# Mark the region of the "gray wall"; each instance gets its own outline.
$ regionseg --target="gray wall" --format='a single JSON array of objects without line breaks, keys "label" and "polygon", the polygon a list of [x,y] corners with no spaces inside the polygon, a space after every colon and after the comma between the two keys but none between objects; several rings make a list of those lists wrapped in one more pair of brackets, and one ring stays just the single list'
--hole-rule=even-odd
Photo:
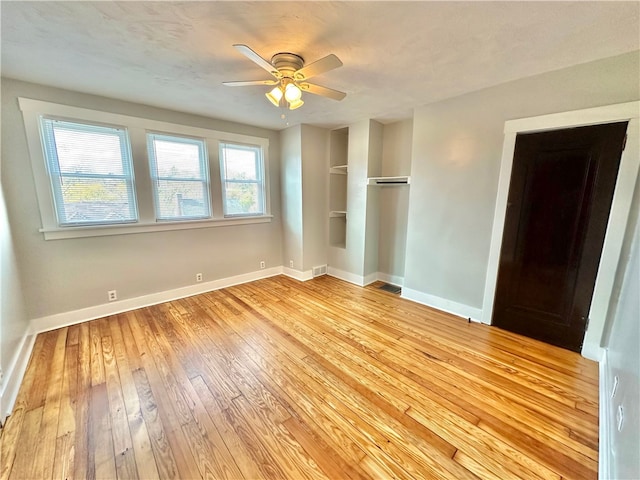
[{"label": "gray wall", "polygon": [[281,131],[282,187],[283,231],[283,257],[284,267],[291,268],[289,263],[293,260],[293,269],[299,272],[308,272],[315,266],[327,264],[327,221],[326,197],[328,162],[328,130],[308,125],[297,125]]},{"label": "gray wall", "polygon": [[[346,265],[345,256],[345,246],[337,244],[345,242],[346,236],[346,227],[347,217],[343,218],[327,218],[328,242],[327,263],[329,267],[336,267]],[[329,180],[326,188],[327,194],[327,205],[328,211],[343,211],[347,210],[347,199],[348,171],[344,175],[338,174],[329,174]],[[330,131],[329,136],[329,154],[328,159],[329,167],[348,165],[348,127],[342,129]]]},{"label": "gray wall", "polygon": [[372,176],[380,176],[382,159],[383,125],[371,119],[366,119],[349,126],[348,143],[347,208],[346,237],[346,248],[330,248],[329,257],[329,266],[353,276],[355,281],[360,282],[360,278],[377,272],[379,224],[378,192],[367,186],[367,177]]},{"label": "gray wall", "polygon": [[[28,318],[26,314],[24,300],[22,293],[21,278],[16,259],[12,233],[6,213],[3,188],[0,188],[0,369],[5,374],[9,374],[15,360],[15,356],[28,327]],[[4,421],[4,415],[7,411],[7,399],[4,393],[7,377],[0,381],[0,421]]]},{"label": "gray wall", "polygon": [[405,272],[405,287],[475,308],[481,308],[482,304],[502,148],[504,121],[513,119],[637,100],[640,96],[638,78],[640,70],[638,51],[623,55],[519,80],[415,109],[414,120],[411,174]]},{"label": "gray wall", "polygon": [[[604,381],[607,385],[600,385],[606,395],[610,395],[614,376],[619,377],[619,384],[615,395],[610,401],[610,410],[606,412],[608,416],[609,436],[611,440],[610,472],[611,478],[624,479],[633,479],[640,478],[640,453],[638,449],[640,442],[640,355],[638,351],[640,343],[640,218],[640,177],[636,185],[634,200],[617,275],[614,287],[614,294],[617,306],[614,316],[608,323],[608,339],[605,343],[607,350],[607,361]],[[623,407],[625,420],[620,432],[617,428],[616,413],[619,405]]]},{"label": "gray wall", "polygon": [[[375,274],[378,270],[379,241],[380,213],[380,189],[372,186],[364,186],[366,195],[366,209],[365,214],[366,218],[364,264],[364,276]],[[383,138],[383,125],[376,121],[369,121],[368,158],[368,177],[376,177],[381,176],[382,162]],[[363,184],[366,185],[366,177]]]},{"label": "gray wall", "polygon": [[[410,186],[403,186],[399,187],[379,187],[379,212],[380,218],[378,252],[378,271],[398,279],[404,277],[406,236]],[[384,125],[383,136],[382,169],[381,176],[408,176],[411,172],[411,154],[413,121],[410,119],[390,124]]]},{"label": "gray wall", "polygon": [[281,177],[282,193],[281,191],[283,232],[282,236],[283,261],[284,267],[290,267],[290,262],[293,261],[293,268],[302,271],[303,257],[302,176],[302,125],[297,125],[281,131],[281,160],[282,164]]},{"label": "gray wall", "polygon": [[326,192],[328,176],[328,152],[329,130],[308,125],[302,125],[302,196],[303,218],[303,234],[304,242],[302,271],[309,271],[312,267],[327,264],[327,223]]},{"label": "gray wall", "polygon": [[[2,143],[3,183],[9,221],[11,225],[17,260],[23,279],[23,292],[27,307],[27,317],[32,319],[106,303],[106,291],[117,288],[119,300],[175,289],[195,283],[195,273],[202,272],[205,282],[259,270],[259,261],[264,260],[269,267],[282,265],[282,243],[280,213],[280,149],[278,132],[154,108],[107,98],[77,93],[2,78]],[[271,207],[274,218],[270,223],[136,234],[46,241],[38,230],[41,225],[22,118],[17,101],[18,96],[198,127],[269,138],[269,163]]]},{"label": "gray wall", "polygon": [[366,277],[380,272],[401,283],[404,273],[409,187],[389,187],[367,186],[367,177],[409,175],[411,166],[412,119],[384,125],[372,120],[365,120],[349,126],[348,152],[347,245],[346,249],[329,247],[329,265],[349,274]]},{"label": "gray wall", "polygon": [[349,126],[348,144],[347,209],[346,238],[346,248],[330,248],[329,266],[359,276],[364,274],[365,237],[366,225],[366,205],[367,199],[366,180],[368,172],[368,156],[370,120],[366,119]]}]

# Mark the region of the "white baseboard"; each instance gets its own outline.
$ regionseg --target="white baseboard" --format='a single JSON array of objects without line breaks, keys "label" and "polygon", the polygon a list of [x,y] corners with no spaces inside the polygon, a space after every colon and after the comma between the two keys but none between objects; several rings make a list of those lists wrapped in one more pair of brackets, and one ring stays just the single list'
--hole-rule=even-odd
[{"label": "white baseboard", "polygon": [[362,275],[358,275],[328,266],[327,270],[327,274],[329,275],[359,286],[364,286],[364,278]]},{"label": "white baseboard", "polygon": [[35,334],[25,333],[19,347],[6,372],[0,393],[0,421],[4,421],[11,413],[17,397],[19,389],[27,367],[32,351],[36,336]]},{"label": "white baseboard", "polygon": [[607,350],[602,348],[602,353],[599,360],[599,449],[598,476],[599,480],[607,480],[612,478],[610,470],[611,462],[611,419],[610,415],[611,409],[611,385],[609,376],[608,359]]},{"label": "white baseboard", "polygon": [[406,299],[450,313],[461,317],[470,319],[475,322],[481,323],[482,313],[481,309],[462,304],[418,291],[406,288],[403,288],[401,297]]},{"label": "white baseboard", "polygon": [[30,332],[36,334],[123,312],[208,292],[281,274],[283,273],[283,266],[278,266],[235,276],[188,286],[129,299],[107,303],[73,311],[32,319],[30,323]]},{"label": "white baseboard", "polygon": [[366,276],[355,274],[334,268],[334,267],[329,266],[326,273],[329,275],[359,286],[365,286],[375,282],[376,281],[382,281],[393,284],[393,285],[402,286],[404,282],[404,277],[396,276],[380,272],[375,272]]},{"label": "white baseboard", "polygon": [[404,283],[404,277],[399,276],[395,275],[385,274],[387,273],[378,272],[377,275],[377,280],[383,281],[383,282],[397,286],[402,287]]},{"label": "white baseboard", "polygon": [[307,281],[313,279],[312,270],[305,271],[301,271],[286,267],[282,267],[282,274],[300,281]]},{"label": "white baseboard", "polygon": [[379,273],[378,272],[374,272],[374,273],[364,276],[362,285],[364,286],[368,285],[377,281]]},{"label": "white baseboard", "polygon": [[600,362],[604,354],[604,349],[598,344],[594,344],[587,341],[585,336],[585,343],[584,343],[581,351],[581,355],[586,358],[598,362]]}]

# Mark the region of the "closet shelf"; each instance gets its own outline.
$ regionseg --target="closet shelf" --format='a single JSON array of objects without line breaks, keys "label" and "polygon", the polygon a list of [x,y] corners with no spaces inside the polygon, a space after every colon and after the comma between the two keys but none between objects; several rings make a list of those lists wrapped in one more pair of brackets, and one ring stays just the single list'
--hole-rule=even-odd
[{"label": "closet shelf", "polygon": [[337,166],[332,166],[329,171],[332,174],[336,174],[347,175],[348,165],[335,165]]},{"label": "closet shelf", "polygon": [[329,216],[330,218],[345,217],[346,217],[347,213],[346,211],[330,211]]},{"label": "closet shelf", "polygon": [[367,180],[367,185],[380,186],[401,186],[410,184],[410,176],[390,176],[386,177],[369,177]]}]

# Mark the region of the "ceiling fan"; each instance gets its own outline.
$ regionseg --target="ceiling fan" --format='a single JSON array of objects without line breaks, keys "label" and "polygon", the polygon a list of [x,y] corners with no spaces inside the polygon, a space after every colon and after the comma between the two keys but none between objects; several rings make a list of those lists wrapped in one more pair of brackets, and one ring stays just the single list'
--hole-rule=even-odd
[{"label": "ceiling fan", "polygon": [[337,55],[331,54],[305,66],[304,58],[296,54],[287,52],[277,53],[271,58],[271,62],[267,61],[246,45],[235,43],[234,48],[272,75],[275,79],[249,81],[242,81],[222,82],[227,86],[245,86],[262,85],[275,86],[266,96],[277,108],[284,102],[291,111],[303,105],[302,92],[307,92],[340,101],[345,98],[346,93],[315,84],[306,82],[309,78],[337,68],[343,65]]}]

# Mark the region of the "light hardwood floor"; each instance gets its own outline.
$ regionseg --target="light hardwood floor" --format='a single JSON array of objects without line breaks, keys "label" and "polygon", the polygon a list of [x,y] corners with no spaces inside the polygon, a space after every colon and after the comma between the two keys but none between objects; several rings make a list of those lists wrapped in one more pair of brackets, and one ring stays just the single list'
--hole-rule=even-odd
[{"label": "light hardwood floor", "polygon": [[327,276],[304,283],[280,276],[39,334],[14,410],[1,436],[1,478],[114,478],[355,479],[380,478],[452,479],[479,478],[596,478],[598,462],[598,365],[570,352],[409,302],[373,286],[360,288]]}]

